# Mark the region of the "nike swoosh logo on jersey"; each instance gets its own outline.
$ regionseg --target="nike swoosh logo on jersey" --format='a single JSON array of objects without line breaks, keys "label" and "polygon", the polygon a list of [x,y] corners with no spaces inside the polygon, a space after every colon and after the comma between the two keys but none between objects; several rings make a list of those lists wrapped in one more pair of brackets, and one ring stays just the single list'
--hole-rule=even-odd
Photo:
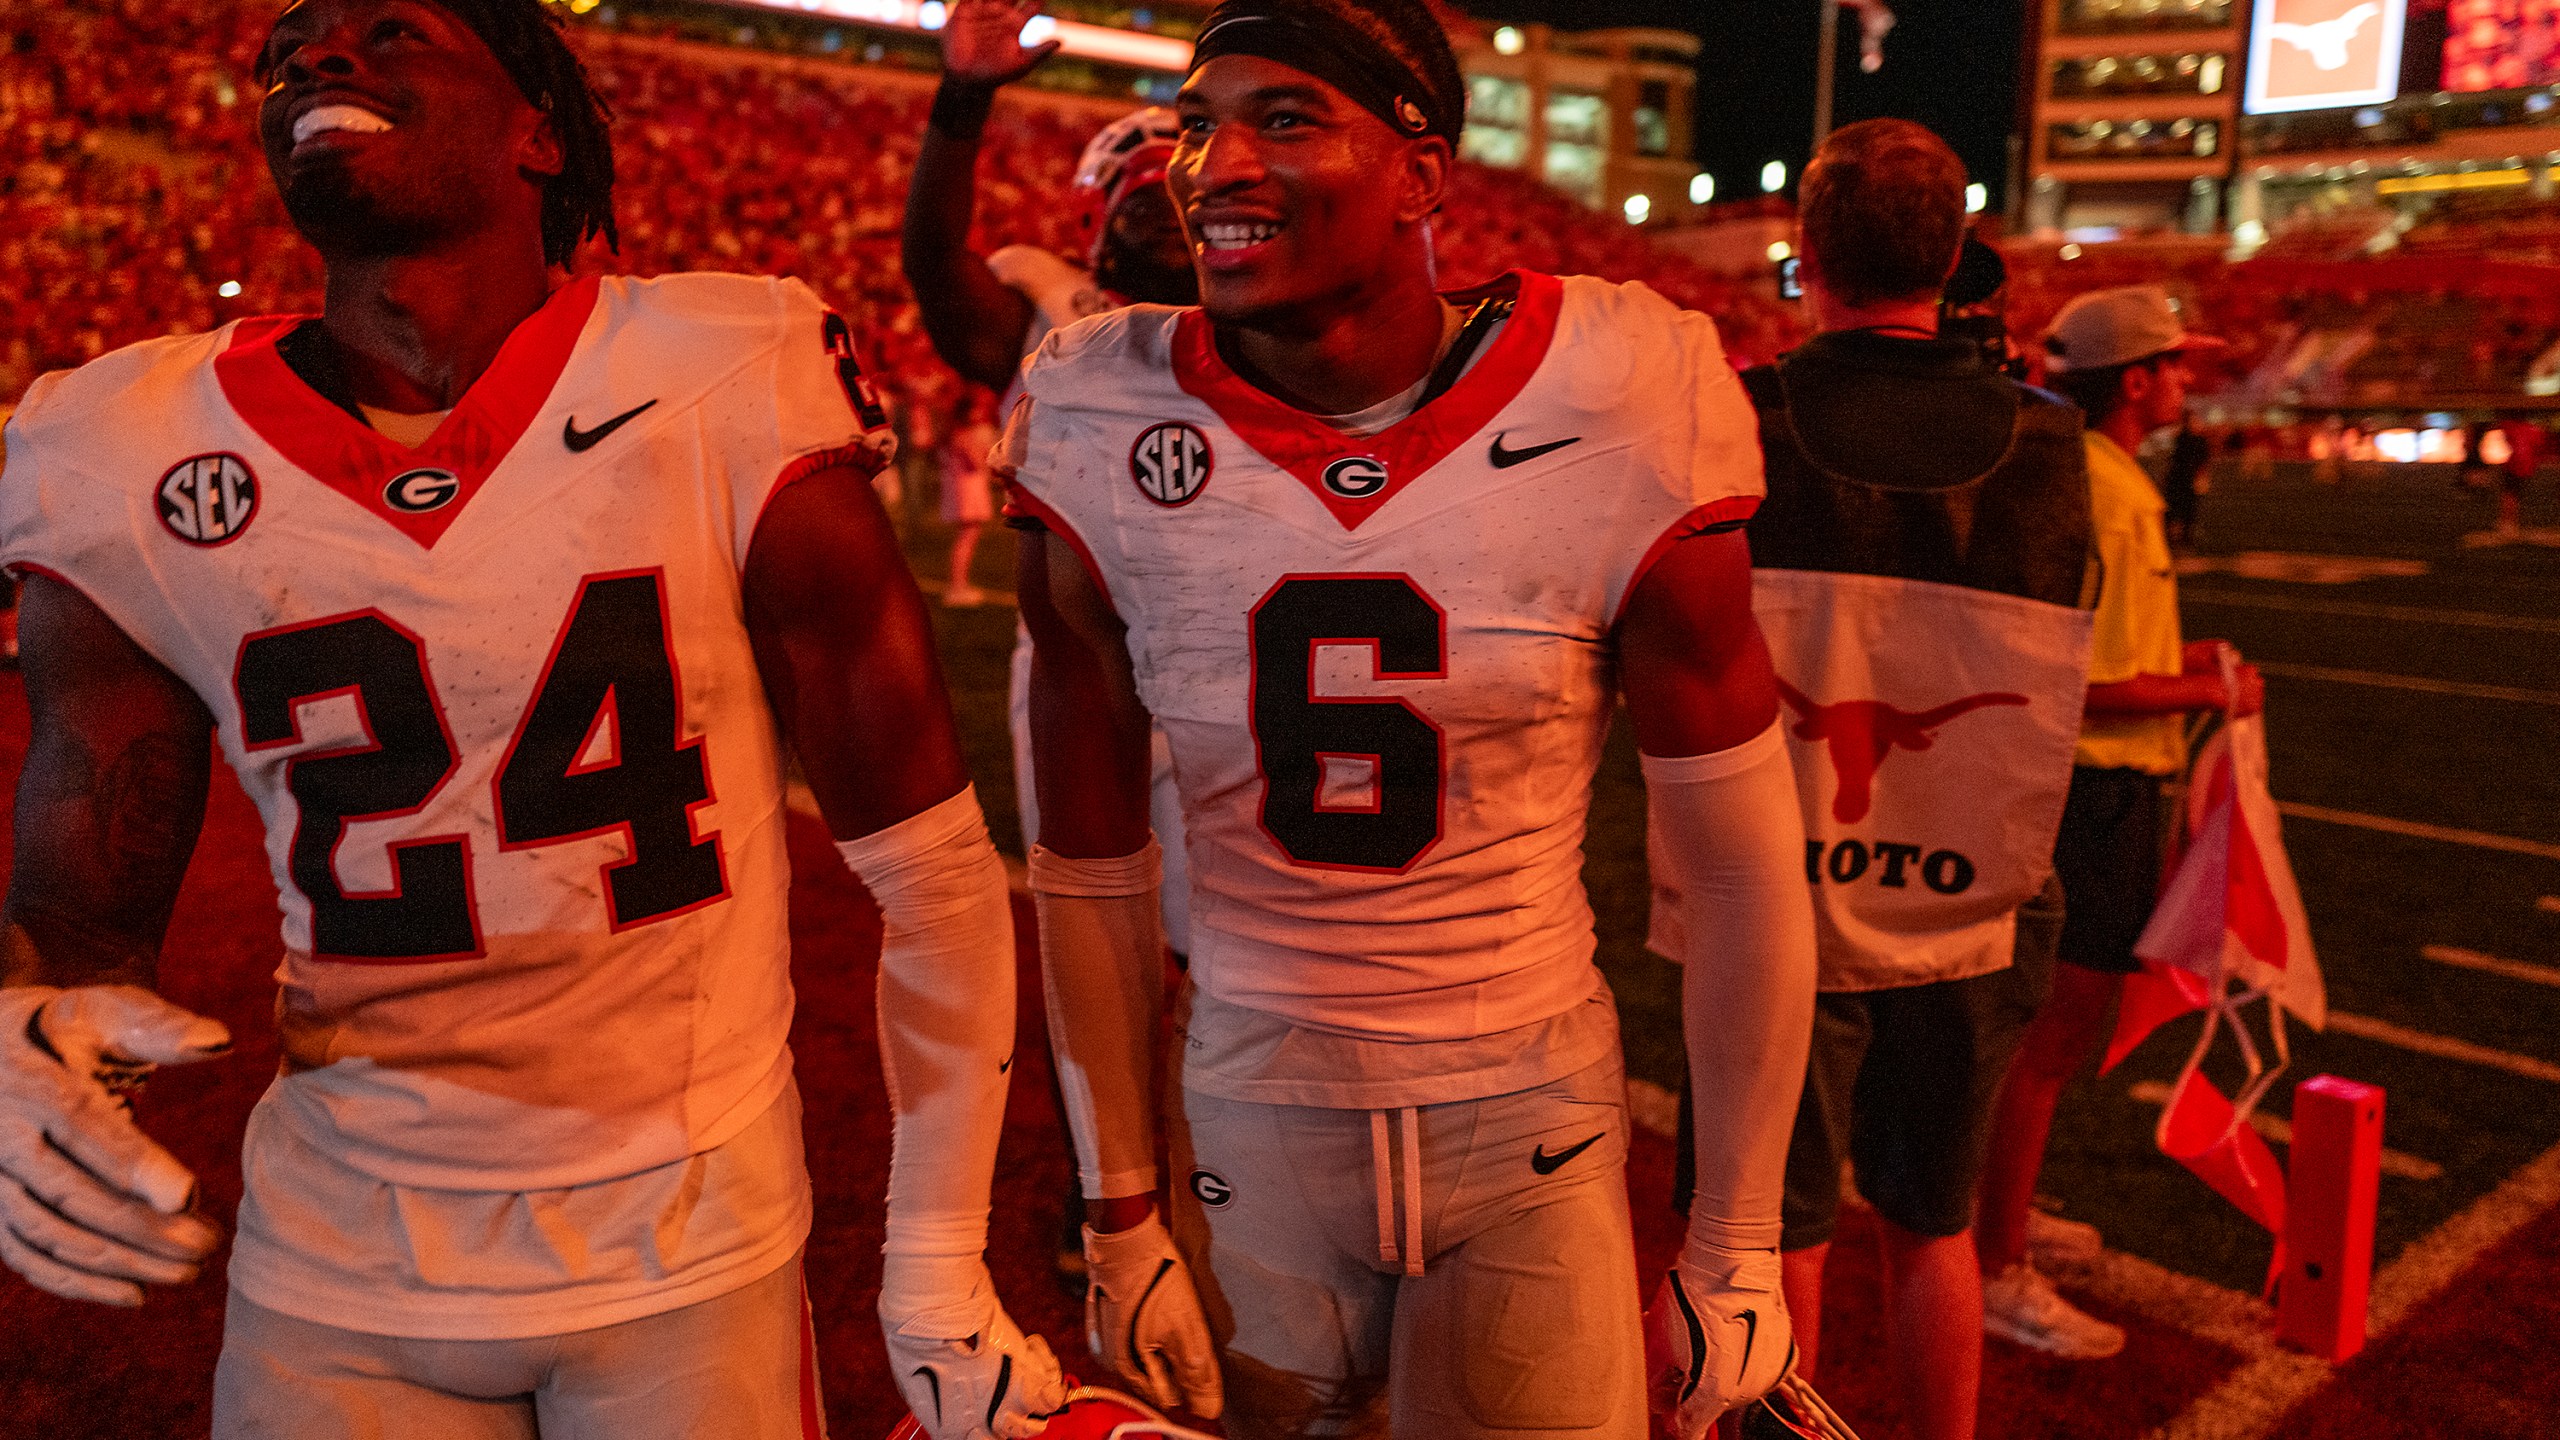
[{"label": "nike swoosh logo on jersey", "polygon": [[1505,469],[1529,462],[1580,442],[1583,437],[1573,437],[1537,446],[1515,450],[1506,448],[1507,431],[1498,434],[1492,443],[1489,455],[1490,462],[1495,469]]},{"label": "nike swoosh logo on jersey", "polygon": [[1752,1351],[1756,1342],[1757,1317],[1755,1309],[1747,1309],[1739,1313],[1739,1318],[1746,1324],[1746,1345],[1738,1372],[1748,1367]]},{"label": "nike swoosh logo on jersey", "polygon": [[589,430],[581,430],[572,416],[564,422],[563,443],[571,453],[583,453],[590,450],[627,424],[659,403],[655,398]]},{"label": "nike swoosh logo on jersey", "polygon": [[1531,1161],[1532,1169],[1541,1176],[1551,1174],[1599,1141],[1606,1132],[1599,1132],[1557,1153],[1549,1154],[1541,1143],[1534,1151]]}]

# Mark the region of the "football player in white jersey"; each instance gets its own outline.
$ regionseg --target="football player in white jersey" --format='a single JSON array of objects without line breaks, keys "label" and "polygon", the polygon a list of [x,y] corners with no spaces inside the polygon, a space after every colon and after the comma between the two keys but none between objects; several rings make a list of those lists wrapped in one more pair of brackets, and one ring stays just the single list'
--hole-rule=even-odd
[{"label": "football player in white jersey", "polygon": [[[1044,525],[1023,559],[1043,821],[1031,863],[1057,1048],[1087,1185],[1105,1196],[1093,1296],[1114,1365],[1153,1396],[1223,1395],[1231,1435],[1644,1436],[1648,1393],[1689,1438],[1780,1380],[1792,1354],[1776,1255],[1783,1162],[1810,1029],[1814,953],[1798,811],[1741,535],[1761,488],[1753,415],[1710,322],[1639,287],[1517,273],[1467,295],[1435,290],[1430,234],[1463,120],[1464,86],[1440,27],[1419,0],[1225,0],[1201,27],[1170,182],[1203,278],[1201,308],[1134,307],[1061,331],[1034,358],[1000,453],[1020,513]],[[1699,1082],[1697,1196],[1685,1251],[1657,1291],[1648,1367],[1623,1181],[1627,1126],[1616,1023],[1578,873],[1589,789],[1616,694],[1629,703],[1668,864],[1712,895],[1684,957],[1688,1052]],[[1170,736],[1193,858],[1193,944],[1165,1097],[1172,1224],[1157,1216],[1155,1046],[1161,991],[1144,802],[1149,718]]]},{"label": "football player in white jersey", "polygon": [[25,649],[35,737],[21,782],[0,1003],[0,1260],[48,1291],[116,1305],[192,1278],[218,1240],[185,1171],[117,1102],[139,1070],[218,1055],[228,1037],[149,990],[218,747],[263,815],[283,910],[282,1071],[251,1116],[213,1425],[216,1436],[803,1436],[823,1434],[799,1259],[811,1216],[790,1053],[783,745],[795,749],[830,829],[886,917],[879,1012],[895,1125],[880,1310],[898,1382],[936,1440],[1032,1434],[1062,1393],[1053,1360],[1003,1315],[981,1257],[1013,1029],[1012,945],[1004,879],[961,765],[922,606],[868,483],[889,447],[845,324],[799,283],[737,276],[572,279],[564,268],[583,238],[611,231],[612,151],[604,113],[540,0],[301,0],[279,18],[260,58],[262,144],[288,213],[327,264],[326,312],[144,343],[36,384],[9,427],[0,559],[26,577]]},{"label": "football player in white jersey", "polygon": [[[944,72],[919,149],[902,231],[902,260],[929,338],[940,356],[965,378],[1001,394],[998,415],[1008,413],[1018,393],[1020,365],[1054,330],[1131,303],[1191,304],[1199,294],[1189,249],[1163,181],[1178,133],[1171,111],[1152,105],[1122,117],[1093,135],[1080,158],[1073,182],[1087,247],[1083,265],[1038,246],[1015,244],[982,257],[970,248],[981,137],[998,89],[1028,74],[1058,49],[1056,41],[1025,47],[1021,30],[1039,11],[1039,0],[955,0],[940,35]],[[1150,815],[1170,859],[1162,905],[1166,939],[1178,953],[1188,947],[1187,885],[1182,884],[1180,815],[1168,753],[1158,737]],[[1027,706],[1031,651],[1027,632],[1018,628],[1007,693],[1020,819],[1026,845],[1039,828]]]}]

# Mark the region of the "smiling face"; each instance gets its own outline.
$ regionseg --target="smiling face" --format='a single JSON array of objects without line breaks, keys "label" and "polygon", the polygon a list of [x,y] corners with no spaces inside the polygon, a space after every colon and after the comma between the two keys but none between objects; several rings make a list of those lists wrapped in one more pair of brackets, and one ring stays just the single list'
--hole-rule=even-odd
[{"label": "smiling face", "polygon": [[1191,75],[1176,102],[1183,129],[1168,181],[1199,271],[1202,304],[1218,323],[1266,325],[1300,308],[1349,301],[1430,266],[1421,224],[1436,208],[1448,174],[1449,148],[1439,139],[1408,141],[1329,84],[1288,66],[1254,56],[1226,55],[1210,60]]},{"label": "smiling face", "polygon": [[430,250],[447,237],[492,225],[525,224],[539,244],[541,184],[561,171],[560,147],[547,124],[478,35],[453,13],[423,0],[299,0],[276,22],[257,68],[268,88],[260,116],[260,141],[284,204],[299,231],[326,255],[404,255]]}]

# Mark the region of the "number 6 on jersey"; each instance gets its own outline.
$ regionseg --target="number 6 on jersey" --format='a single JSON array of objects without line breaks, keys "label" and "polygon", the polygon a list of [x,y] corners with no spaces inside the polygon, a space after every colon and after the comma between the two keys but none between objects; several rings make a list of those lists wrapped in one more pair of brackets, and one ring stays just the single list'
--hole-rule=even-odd
[{"label": "number 6 on jersey", "polygon": [[1318,654],[1323,647],[1368,648],[1375,681],[1446,679],[1446,613],[1407,575],[1284,576],[1252,611],[1252,727],[1264,788],[1261,827],[1300,866],[1395,873],[1411,868],[1440,838],[1445,745],[1439,728],[1406,701],[1393,697],[1330,697],[1316,694]]}]

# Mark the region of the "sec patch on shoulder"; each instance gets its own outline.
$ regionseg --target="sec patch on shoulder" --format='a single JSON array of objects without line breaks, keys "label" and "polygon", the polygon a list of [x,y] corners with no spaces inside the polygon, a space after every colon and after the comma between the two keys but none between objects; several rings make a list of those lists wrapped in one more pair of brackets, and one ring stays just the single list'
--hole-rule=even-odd
[{"label": "sec patch on shoulder", "polygon": [[1214,453],[1208,437],[1197,427],[1184,422],[1161,422],[1140,433],[1130,454],[1130,471],[1139,491],[1152,501],[1167,508],[1180,507],[1195,498],[1208,483],[1214,467]]},{"label": "sec patch on shoulder", "polygon": [[219,452],[192,457],[169,469],[157,487],[156,510],[161,523],[174,537],[191,544],[208,548],[225,544],[242,534],[256,515],[259,499],[258,483],[249,465],[236,454]]}]

